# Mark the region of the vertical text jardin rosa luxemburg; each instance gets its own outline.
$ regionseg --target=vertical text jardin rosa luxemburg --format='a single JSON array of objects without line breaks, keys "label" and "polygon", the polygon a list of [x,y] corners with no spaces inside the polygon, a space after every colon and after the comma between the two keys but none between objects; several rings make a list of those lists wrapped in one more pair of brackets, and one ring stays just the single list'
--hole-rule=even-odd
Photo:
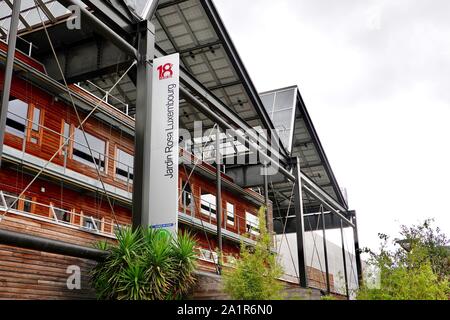
[{"label": "vertical text jardin rosa luxemburg", "polygon": [[175,114],[174,110],[175,100],[175,90],[177,86],[176,84],[168,84],[168,97],[166,105],[167,111],[167,116],[166,131],[167,137],[166,142],[165,153],[166,157],[165,158],[166,172],[165,176],[171,179],[175,178],[174,177],[174,162],[173,155],[175,143],[174,141],[175,127],[175,120],[174,118]]}]

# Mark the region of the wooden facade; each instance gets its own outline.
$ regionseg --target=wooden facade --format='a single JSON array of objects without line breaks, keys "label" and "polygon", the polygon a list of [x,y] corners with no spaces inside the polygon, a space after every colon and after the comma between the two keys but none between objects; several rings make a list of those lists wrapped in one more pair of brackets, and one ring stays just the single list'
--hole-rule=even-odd
[{"label": "wooden facade", "polygon": [[[65,177],[58,177],[45,173],[32,184],[0,224],[0,228],[42,236],[87,246],[105,238],[114,241],[114,221],[110,206],[102,189],[86,189]],[[87,178],[98,180],[98,174],[94,166],[86,161],[80,161],[74,155],[75,148],[78,144],[75,137],[66,146],[62,147],[68,135],[72,135],[87,114],[67,104],[20,78],[13,77],[10,100],[17,100],[29,107],[22,119],[25,127],[22,133],[6,131],[4,145],[13,149],[41,160],[48,161],[64,169],[78,173]],[[104,143],[105,147],[102,163],[101,177],[105,184],[131,194],[132,190],[132,180],[116,176],[117,154],[119,150],[132,155],[134,147],[134,140],[132,136],[94,117],[90,117],[83,126],[86,133]],[[239,236],[248,234],[249,230],[246,220],[246,214],[256,215],[259,207],[255,202],[247,201],[234,191],[222,190],[223,226],[226,230]],[[7,161],[0,170],[0,190],[11,203],[24,190],[34,177],[36,169],[25,166],[19,161]],[[216,219],[202,212],[202,193],[216,194],[215,182],[197,173],[192,173],[188,188],[194,203],[188,206],[182,202],[184,197],[180,196],[180,211],[190,216],[215,225]],[[181,224],[180,229],[190,229],[198,240],[200,249],[216,252],[217,242],[214,235],[206,232],[200,228],[194,228]],[[127,201],[115,199],[112,195],[115,218],[119,224],[128,226],[131,222],[131,198]],[[224,255],[236,256],[239,251],[239,241],[224,239]],[[46,72],[39,63],[18,52],[17,58],[40,71]],[[99,222],[99,233],[84,226],[84,219],[91,217]],[[85,96],[88,100],[98,103],[99,99],[76,86],[71,86],[71,90]],[[188,176],[184,167],[180,166],[180,195]],[[55,221],[54,217],[57,210],[69,212],[67,221]],[[113,116],[121,116],[134,126],[134,120],[117,110]],[[246,192],[262,203],[264,197],[247,189]],[[207,271],[215,267],[210,261],[204,261],[200,263]],[[226,210],[231,206],[233,208],[234,222],[229,220]],[[214,172],[215,168],[205,163],[200,163],[205,169]],[[19,120],[12,103],[9,112]],[[232,184],[232,179],[222,174],[223,179]],[[0,87],[3,83],[3,73],[0,71]],[[107,107],[112,107],[102,102]]]}]

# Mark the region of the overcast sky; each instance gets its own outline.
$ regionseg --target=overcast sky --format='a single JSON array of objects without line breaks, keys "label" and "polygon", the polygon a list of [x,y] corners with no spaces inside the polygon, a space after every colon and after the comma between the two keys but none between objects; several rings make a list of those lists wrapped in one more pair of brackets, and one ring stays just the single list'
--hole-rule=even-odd
[{"label": "overcast sky", "polygon": [[357,210],[361,246],[378,247],[377,233],[381,232],[395,235],[400,224],[416,223],[427,218],[435,218],[441,228],[450,234],[450,208],[446,205],[449,199],[450,165],[449,139],[450,131],[450,0],[400,0],[394,1],[372,0],[214,0],[233,40],[258,90],[262,91],[293,85],[298,85],[340,186],[348,189],[350,208]]}]

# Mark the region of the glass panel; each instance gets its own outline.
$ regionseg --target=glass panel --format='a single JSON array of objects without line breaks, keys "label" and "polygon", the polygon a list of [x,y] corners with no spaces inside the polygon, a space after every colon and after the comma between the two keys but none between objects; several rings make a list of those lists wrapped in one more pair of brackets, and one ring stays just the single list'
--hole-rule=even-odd
[{"label": "glass panel", "polygon": [[187,207],[191,204],[192,198],[192,193],[190,184],[185,182],[186,181],[182,181],[182,183],[181,188],[183,189],[184,187],[184,193],[182,197],[182,201],[184,206]]},{"label": "glass panel", "polygon": [[259,235],[259,218],[253,214],[246,212],[246,216],[247,232],[253,235]]},{"label": "glass panel", "polygon": [[295,90],[287,90],[289,91],[278,92],[276,96],[275,102],[274,111],[276,111],[288,108],[293,110],[294,104],[294,98]]},{"label": "glass panel", "polygon": [[274,93],[270,93],[272,94],[263,95],[261,96],[261,100],[265,108],[269,114],[269,115],[272,113],[273,109],[273,107],[275,95]]},{"label": "glass panel", "polygon": [[28,104],[18,99],[14,99],[9,102],[8,107],[8,111],[6,123],[6,131],[19,137],[24,137],[25,133],[27,116],[28,112]]},{"label": "glass panel", "polygon": [[202,194],[201,197],[201,212],[203,215],[210,216],[215,219],[216,217],[216,204],[215,206],[216,200],[216,196],[215,196],[211,194]]},{"label": "glass panel", "polygon": [[23,208],[24,207],[23,211],[26,212],[31,213],[32,203],[32,198],[28,197],[24,197],[24,204]]},{"label": "glass panel", "polygon": [[33,112],[32,129],[34,131],[39,131],[40,117],[41,112],[39,108],[34,107]]},{"label": "glass panel", "polygon": [[284,110],[286,111],[282,111],[274,112],[273,117],[273,121],[275,128],[277,128],[281,127],[285,129],[290,129],[292,120],[292,110]]},{"label": "glass panel", "polygon": [[71,217],[71,213],[62,209],[54,207],[53,209],[58,220],[59,221],[65,223],[70,223]]},{"label": "glass panel", "polygon": [[[98,219],[97,219],[90,217],[83,217],[83,227],[89,230],[96,231],[96,226],[99,231],[101,230],[101,221]],[[95,222],[95,226],[94,224]]]},{"label": "glass panel", "polygon": [[116,177],[119,179],[126,181],[132,181],[133,179],[133,174],[134,156],[133,156],[126,152],[120,149],[117,149],[116,156]]},{"label": "glass panel", "polygon": [[75,130],[74,136],[73,159],[90,166],[95,168],[95,165],[98,165],[100,170],[103,171],[105,170],[105,156],[106,142],[86,132],[86,136],[92,151],[94,157],[94,161],[85,142],[86,141],[81,130],[77,128]]},{"label": "glass panel", "polygon": [[[7,207],[8,208],[17,210],[18,206],[18,201],[16,201],[18,196],[18,194],[13,193],[3,191],[5,192],[3,192]],[[16,203],[13,205],[14,201]]]},{"label": "glass panel", "polygon": [[231,225],[234,225],[235,221],[235,206],[232,204],[228,202],[227,203],[227,223]]}]

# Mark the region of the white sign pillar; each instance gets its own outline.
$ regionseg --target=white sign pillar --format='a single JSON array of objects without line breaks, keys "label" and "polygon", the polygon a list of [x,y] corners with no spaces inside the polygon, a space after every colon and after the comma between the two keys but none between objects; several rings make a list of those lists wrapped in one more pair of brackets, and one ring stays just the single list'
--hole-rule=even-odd
[{"label": "white sign pillar", "polygon": [[175,54],[155,59],[153,60],[152,91],[151,131],[150,171],[149,206],[150,204],[149,221],[150,227],[157,229],[164,229],[176,235],[178,230],[178,183],[179,149],[179,54]]}]

